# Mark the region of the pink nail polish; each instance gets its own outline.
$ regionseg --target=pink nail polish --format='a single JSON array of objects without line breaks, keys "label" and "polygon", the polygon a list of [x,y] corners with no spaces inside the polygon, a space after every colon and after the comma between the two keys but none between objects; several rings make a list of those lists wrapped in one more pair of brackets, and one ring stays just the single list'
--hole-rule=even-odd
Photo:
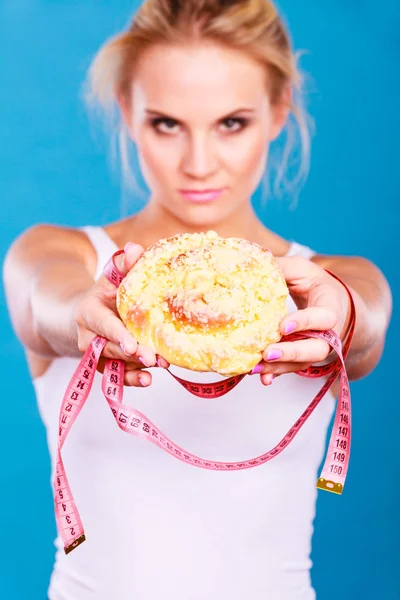
[{"label": "pink nail polish", "polygon": [[139,361],[147,368],[151,367],[150,366],[142,357],[139,357]]},{"label": "pink nail polish", "polygon": [[297,323],[292,321],[288,323],[287,324],[285,328],[285,334],[289,334],[293,332],[297,327]]},{"label": "pink nail polish", "polygon": [[123,343],[120,343],[120,346],[125,355],[129,357],[130,355],[131,357],[131,354],[127,352],[125,347]]},{"label": "pink nail polish", "polygon": [[268,361],[272,361],[279,360],[281,357],[282,359],[283,354],[282,352],[277,350],[273,350],[268,353],[267,358]]},{"label": "pink nail polish", "polygon": [[131,247],[134,245],[132,242],[128,242],[125,246],[124,249],[125,254],[129,249]]},{"label": "pink nail polish", "polygon": [[139,381],[142,387],[148,387],[148,383],[145,381],[143,377],[139,377]]},{"label": "pink nail polish", "polygon": [[261,373],[263,368],[262,364],[258,364],[253,370],[251,373],[252,375],[256,375]]}]

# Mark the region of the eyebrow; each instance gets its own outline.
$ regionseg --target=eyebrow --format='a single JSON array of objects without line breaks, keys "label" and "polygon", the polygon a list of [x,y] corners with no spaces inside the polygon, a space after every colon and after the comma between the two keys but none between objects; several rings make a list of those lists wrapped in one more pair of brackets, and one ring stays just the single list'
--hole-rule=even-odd
[{"label": "eyebrow", "polygon": [[[180,119],[157,110],[153,109],[146,109],[146,113],[150,116],[157,116],[172,120],[180,123]],[[219,118],[218,121],[224,120],[230,118],[238,113],[247,113],[254,114],[256,111],[252,108],[239,108]]]}]

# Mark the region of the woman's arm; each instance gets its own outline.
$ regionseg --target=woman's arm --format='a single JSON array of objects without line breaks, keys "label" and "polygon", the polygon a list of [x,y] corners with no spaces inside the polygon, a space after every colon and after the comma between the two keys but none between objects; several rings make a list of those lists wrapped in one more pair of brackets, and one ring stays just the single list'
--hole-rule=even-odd
[{"label": "woman's arm", "polygon": [[[148,386],[151,382],[151,374],[142,370],[144,366],[153,367],[158,359],[153,351],[138,344],[132,337],[117,314],[116,307],[116,288],[103,276],[94,282],[92,273],[96,256],[88,239],[79,231],[41,225],[28,230],[15,241],[7,254],[4,265],[4,281],[9,312],[14,329],[21,342],[26,348],[40,356],[49,359],[59,356],[81,356],[95,336],[101,336],[109,340],[104,349],[99,365],[99,370],[103,369],[105,358],[117,358],[126,362],[125,385]],[[140,246],[131,243],[119,260],[119,270],[127,273],[144,251]],[[169,366],[161,358],[160,366]]]},{"label": "woman's arm", "polygon": [[13,243],[6,256],[3,273],[8,309],[15,332],[24,346],[43,358],[50,359],[63,355],[79,356],[76,324],[74,320],[74,311],[77,301],[90,289],[94,282],[89,272],[86,257],[90,256],[90,245],[81,234],[63,228],[44,225],[40,225],[27,230]]},{"label": "woman's arm", "polygon": [[392,311],[392,296],[388,282],[380,270],[371,262],[366,259],[359,257],[325,256],[317,255],[312,260],[323,268],[327,269],[336,275],[348,286],[352,293],[356,308],[357,321],[355,333],[346,362],[346,366],[349,377],[354,380],[364,377],[374,369],[380,360],[384,347],[386,334]]}]

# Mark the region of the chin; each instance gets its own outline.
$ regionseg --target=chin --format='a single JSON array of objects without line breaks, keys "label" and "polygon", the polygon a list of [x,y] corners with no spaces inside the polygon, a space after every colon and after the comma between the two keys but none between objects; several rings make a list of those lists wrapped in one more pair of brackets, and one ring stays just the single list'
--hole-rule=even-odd
[{"label": "chin", "polygon": [[180,214],[179,217],[182,223],[189,228],[203,231],[209,229],[214,229],[221,223],[225,220],[226,216],[220,214],[220,211],[189,211]]}]

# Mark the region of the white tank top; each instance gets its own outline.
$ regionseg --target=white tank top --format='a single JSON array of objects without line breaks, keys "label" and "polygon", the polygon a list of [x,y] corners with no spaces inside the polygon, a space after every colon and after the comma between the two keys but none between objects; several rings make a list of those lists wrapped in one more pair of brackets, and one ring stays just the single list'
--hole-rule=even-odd
[{"label": "white tank top", "polygon": [[[56,539],[56,558],[49,590],[49,600],[247,600],[313,600],[315,596],[310,580],[310,557],[318,471],[324,453],[327,431],[334,407],[334,397],[329,392],[288,448],[270,463],[242,472],[213,472],[186,465],[144,440],[127,435],[117,427],[101,391],[101,375],[97,373],[91,393],[64,446],[63,457],[72,490],[84,524],[87,541],[68,555],[64,554],[61,539]],[[226,396],[214,401],[205,401],[189,395],[166,371],[153,369],[153,385],[145,389],[125,388],[124,402],[134,405],[182,447],[204,458],[222,461],[239,461],[260,455],[276,445],[308,405],[322,385],[322,380],[310,380],[291,375],[280,376],[269,389],[262,386],[258,376],[246,378]],[[60,358],[53,361],[46,373],[34,381],[39,409],[46,428],[53,469],[56,451],[59,411],[64,392],[77,365],[77,359]],[[97,278],[116,247],[102,228],[84,227],[98,255]],[[215,374],[198,374],[174,367],[174,372],[194,381],[217,380]],[[289,255],[313,256],[309,248],[293,243]],[[289,298],[289,311],[296,310],[293,301]]]}]

